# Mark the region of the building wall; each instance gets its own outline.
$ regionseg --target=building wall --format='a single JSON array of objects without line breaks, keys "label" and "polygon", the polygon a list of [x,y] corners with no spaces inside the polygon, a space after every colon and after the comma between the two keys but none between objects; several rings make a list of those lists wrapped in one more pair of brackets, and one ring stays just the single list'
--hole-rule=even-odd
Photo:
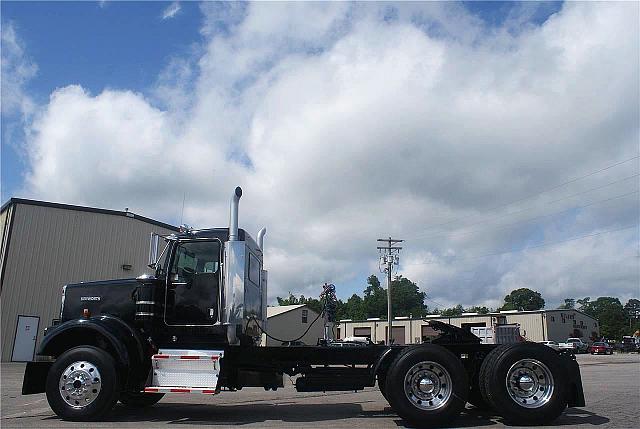
[{"label": "building wall", "polygon": [[593,333],[596,333],[595,338],[599,338],[599,325],[597,321],[588,315],[572,310],[557,310],[546,314],[547,319],[548,335],[550,341],[564,342],[568,337],[574,337],[574,329],[577,329],[580,334],[578,337],[588,341],[591,338]]},{"label": "building wall", "polygon": [[[271,335],[277,338],[289,340],[297,338],[304,332],[318,315],[316,312],[306,307],[301,307],[271,317],[268,319],[266,331]],[[322,319],[319,319],[310,329],[308,333],[299,340],[308,345],[316,345],[319,338],[324,338],[324,328]],[[280,346],[282,341],[277,341],[267,337],[263,336],[262,344],[269,346]],[[307,323],[302,323],[302,310],[308,310]]]},{"label": "building wall", "polygon": [[[1,320],[2,332],[2,361],[9,361],[11,358],[18,315],[39,316],[40,320],[36,350],[44,330],[59,313],[63,285],[75,282],[117,278],[135,277],[148,271],[147,264],[150,233],[169,234],[171,230],[130,217],[17,203],[11,206],[15,210],[10,241],[7,249],[2,286]],[[133,265],[130,271],[123,270],[122,264]]]},{"label": "building wall", "polygon": [[[9,206],[7,209],[0,212],[0,232],[1,236],[0,245],[0,273],[4,272],[5,256],[6,252],[5,252],[9,237],[9,231],[11,216],[13,212],[13,206]],[[0,288],[2,284],[0,281]]]},{"label": "building wall", "polygon": [[[596,320],[576,310],[545,310],[547,311],[504,313],[495,313],[484,315],[468,315],[453,317],[428,316],[424,319],[406,319],[394,320],[393,327],[403,326],[405,330],[405,338],[408,344],[421,343],[421,326],[428,326],[428,320],[435,320],[450,324],[454,326],[461,327],[466,324],[483,324],[488,327],[501,323],[520,325],[520,332],[527,340],[535,342],[548,340],[561,342],[565,341],[574,328],[580,329],[583,334],[582,339],[589,339],[592,332],[599,332],[599,328]],[[368,320],[366,321],[341,321],[336,324],[340,327],[341,338],[354,336],[354,328],[369,328],[371,332],[371,341],[376,342],[385,341],[386,321],[382,320]]]}]

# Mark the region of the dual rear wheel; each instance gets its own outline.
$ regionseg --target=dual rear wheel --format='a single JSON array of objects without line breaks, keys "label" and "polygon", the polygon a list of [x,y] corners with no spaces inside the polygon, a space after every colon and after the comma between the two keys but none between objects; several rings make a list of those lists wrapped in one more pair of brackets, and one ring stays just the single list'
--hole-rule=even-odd
[{"label": "dual rear wheel", "polygon": [[520,343],[496,347],[484,360],[477,378],[472,381],[474,387],[470,388],[467,373],[459,358],[443,347],[432,344],[409,348],[396,357],[385,377],[384,395],[398,415],[415,427],[436,426],[450,423],[464,408],[467,400],[482,408],[494,409],[508,422],[514,424],[537,425],[551,422],[561,414],[566,407],[569,390],[566,382],[564,366],[557,354],[546,346],[533,343]]},{"label": "dual rear wheel", "polygon": [[452,420],[461,412],[465,405],[469,389],[466,371],[458,358],[445,348],[435,345],[424,345],[422,346],[409,348],[398,355],[390,367],[386,377],[385,393],[390,404],[399,416],[415,427],[432,426],[441,425]]},{"label": "dual rear wheel", "polygon": [[557,353],[544,345],[533,343],[521,343],[500,346],[495,349],[485,358],[479,373],[479,389],[484,400],[491,408],[501,414],[508,423],[523,425],[538,425],[550,423],[562,414],[567,405],[570,387],[566,375],[566,368]]}]

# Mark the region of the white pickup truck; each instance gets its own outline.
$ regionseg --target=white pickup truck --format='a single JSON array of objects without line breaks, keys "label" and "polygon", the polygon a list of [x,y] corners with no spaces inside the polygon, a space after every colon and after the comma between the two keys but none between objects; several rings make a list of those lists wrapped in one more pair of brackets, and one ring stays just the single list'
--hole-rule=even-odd
[{"label": "white pickup truck", "polygon": [[589,346],[588,344],[584,342],[579,338],[568,338],[565,343],[559,343],[559,350],[571,350],[575,353],[587,353]]}]

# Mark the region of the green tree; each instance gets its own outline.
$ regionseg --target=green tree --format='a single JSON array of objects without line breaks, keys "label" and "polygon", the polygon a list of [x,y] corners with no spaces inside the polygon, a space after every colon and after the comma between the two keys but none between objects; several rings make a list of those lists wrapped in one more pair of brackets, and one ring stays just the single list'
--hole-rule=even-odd
[{"label": "green tree", "polygon": [[370,275],[367,280],[368,285],[364,291],[364,295],[363,306],[366,317],[376,317],[385,318],[387,313],[387,292],[381,285],[379,279],[374,275]]},{"label": "green tree", "polygon": [[345,303],[345,318],[355,320],[363,320],[367,318],[363,300],[358,294],[353,294]]},{"label": "green tree", "polygon": [[294,305],[299,304],[298,300],[290,291],[289,294],[287,298],[283,298],[279,297],[276,298],[279,306],[292,305]]},{"label": "green tree", "polygon": [[428,308],[424,303],[426,297],[426,293],[420,292],[417,284],[400,275],[395,278],[392,282],[391,296],[392,304],[392,308],[394,316],[405,316],[422,317],[427,314]]},{"label": "green tree", "polygon": [[560,309],[573,309],[575,308],[576,300],[572,298],[565,298],[564,301],[565,302],[558,307]]},{"label": "green tree", "polygon": [[527,288],[520,288],[513,291],[503,299],[505,303],[499,310],[517,310],[521,311],[532,310],[538,310],[544,308],[545,302],[540,293]]},{"label": "green tree", "polygon": [[[403,316],[411,316],[421,317],[427,314],[428,308],[424,303],[426,295],[424,292],[420,292],[417,284],[402,276],[397,276],[392,281],[391,287],[392,291],[391,297],[392,305],[392,309],[394,317]],[[387,290],[382,287],[379,280],[376,275],[371,275],[367,280],[368,285],[364,292],[363,307],[367,317],[372,317],[387,318]]]},{"label": "green tree", "polygon": [[464,311],[464,309],[462,305],[458,304],[457,306],[450,308],[446,308],[440,311],[440,315],[443,316],[448,317],[457,316],[461,315]]},{"label": "green tree", "polygon": [[633,335],[635,332],[640,330],[640,300],[631,298],[624,306],[624,309],[628,319],[628,326],[627,335]]},{"label": "green tree", "polygon": [[597,319],[600,325],[600,335],[609,339],[620,339],[628,331],[627,315],[621,303],[618,298],[608,297],[600,297],[593,301],[588,300],[582,308],[585,313]]},{"label": "green tree", "polygon": [[473,306],[471,307],[467,308],[466,307],[465,312],[483,314],[489,314],[492,310],[488,308],[485,306]]},{"label": "green tree", "polygon": [[627,303],[624,305],[624,309],[628,317],[632,319],[640,319],[640,300],[638,299],[629,299]]},{"label": "green tree", "polygon": [[306,299],[303,294],[298,298],[289,292],[289,296],[286,298],[276,297],[279,306],[289,305],[306,304],[309,308],[313,310],[317,313],[321,312],[323,308],[323,303],[319,299],[310,297]]},{"label": "green tree", "polygon": [[578,304],[578,310],[583,311],[584,311],[584,308],[589,305],[590,301],[590,297],[584,297],[586,298],[579,299],[575,302]]}]

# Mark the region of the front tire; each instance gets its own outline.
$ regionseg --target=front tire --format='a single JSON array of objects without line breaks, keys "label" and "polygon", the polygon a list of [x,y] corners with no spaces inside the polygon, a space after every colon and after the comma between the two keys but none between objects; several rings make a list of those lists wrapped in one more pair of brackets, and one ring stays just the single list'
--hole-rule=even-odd
[{"label": "front tire", "polygon": [[507,423],[519,425],[538,425],[550,423],[558,417],[566,408],[569,388],[566,378],[566,371],[558,355],[543,345],[532,343],[524,343],[503,348],[496,354],[485,369],[484,390],[487,400],[495,410],[499,411]]},{"label": "front tire", "polygon": [[411,425],[418,427],[440,425],[454,420],[464,408],[469,392],[469,386],[466,372],[459,358],[441,346],[431,344],[409,348],[398,356],[392,364],[387,377],[386,390],[388,401],[397,414]]},{"label": "front tire", "polygon": [[112,409],[118,399],[119,391],[119,379],[114,359],[104,350],[89,346],[83,346],[68,350],[58,357],[51,367],[47,376],[46,385],[46,396],[51,409],[60,417],[65,420],[78,421],[89,421],[98,420]]}]

